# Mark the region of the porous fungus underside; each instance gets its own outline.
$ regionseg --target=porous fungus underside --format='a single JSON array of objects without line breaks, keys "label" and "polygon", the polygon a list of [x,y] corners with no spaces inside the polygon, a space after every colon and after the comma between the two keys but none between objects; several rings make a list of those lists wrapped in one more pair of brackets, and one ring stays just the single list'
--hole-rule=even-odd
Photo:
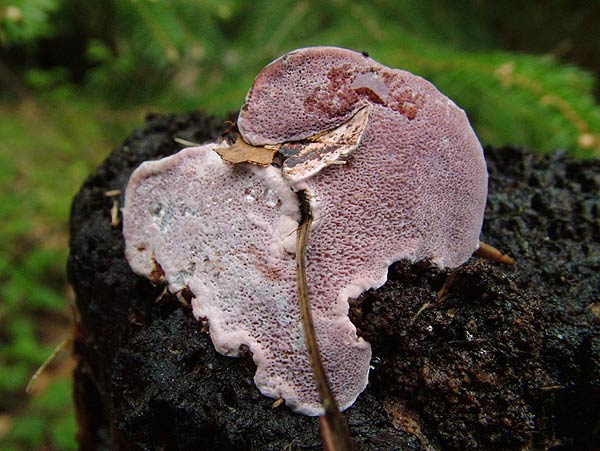
[{"label": "porous fungus underside", "polygon": [[296,50],[272,62],[259,74],[240,113],[238,124],[241,139],[254,146],[277,146],[279,156],[271,166],[224,161],[214,149],[228,147],[226,141],[183,150],[163,160],[141,164],[129,180],[123,214],[126,255],[133,270],[157,281],[164,279],[172,292],[190,289],[195,317],[208,319],[212,341],[219,352],[235,356],[243,344],[251,350],[257,369],[254,382],[264,395],[283,398],[294,411],[314,416],[322,412],[303,338],[296,285],[294,243],[303,208],[309,208],[314,219],[306,254],[306,272],[313,319],[325,369],[341,409],[350,406],[367,384],[371,353],[369,344],[360,338],[348,317],[348,299],[386,282],[388,265],[401,259],[427,260],[441,267],[461,265],[478,247],[487,190],[487,174],[482,150],[463,111],[427,81],[402,70],[390,69],[361,54],[339,48],[321,47]]}]

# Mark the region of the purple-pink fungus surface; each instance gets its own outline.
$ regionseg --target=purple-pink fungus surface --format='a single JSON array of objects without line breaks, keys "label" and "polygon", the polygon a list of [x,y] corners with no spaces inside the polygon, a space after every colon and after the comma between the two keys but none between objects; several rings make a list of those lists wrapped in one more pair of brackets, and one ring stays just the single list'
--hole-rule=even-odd
[{"label": "purple-pink fungus surface", "polygon": [[459,267],[477,248],[487,193],[487,173],[482,149],[463,111],[427,81],[402,70],[388,68],[361,54],[340,48],[320,47],[296,50],[272,62],[257,77],[240,113],[238,125],[242,139],[255,146],[280,145],[281,165],[259,166],[247,163],[233,164],[221,159],[213,149],[225,145],[219,142],[182,150],[174,156],[140,165],[129,180],[123,213],[126,256],[133,270],[154,280],[164,279],[172,292],[190,289],[195,317],[207,319],[214,346],[221,354],[236,355],[243,344],[251,350],[257,369],[254,382],[264,395],[283,398],[294,411],[312,416],[322,413],[304,342],[299,311],[295,267],[296,230],[302,217],[301,202],[306,201],[314,219],[306,255],[306,272],[314,324],[324,364],[334,394],[342,410],[351,405],[367,384],[371,352],[369,344],[360,338],[348,317],[348,299],[386,282],[388,265],[401,259],[426,260],[441,267]]}]

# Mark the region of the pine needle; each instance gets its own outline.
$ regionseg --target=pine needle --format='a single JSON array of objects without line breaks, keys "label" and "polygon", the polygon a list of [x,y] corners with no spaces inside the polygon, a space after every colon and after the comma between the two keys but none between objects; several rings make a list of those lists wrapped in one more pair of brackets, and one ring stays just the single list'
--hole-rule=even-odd
[{"label": "pine needle", "polygon": [[61,341],[54,349],[53,351],[40,366],[32,376],[27,385],[25,390],[26,394],[30,394],[35,384],[38,379],[52,362],[57,358],[59,354],[71,344],[73,339],[70,335]]},{"label": "pine needle", "polygon": [[319,395],[325,414],[321,419],[321,434],[328,451],[353,451],[354,448],[348,427],[333,395],[324,369],[314,328],[308,294],[305,265],[306,244],[308,240],[310,226],[313,218],[309,214],[298,230],[296,245],[296,266],[299,300],[303,329],[310,362]]}]

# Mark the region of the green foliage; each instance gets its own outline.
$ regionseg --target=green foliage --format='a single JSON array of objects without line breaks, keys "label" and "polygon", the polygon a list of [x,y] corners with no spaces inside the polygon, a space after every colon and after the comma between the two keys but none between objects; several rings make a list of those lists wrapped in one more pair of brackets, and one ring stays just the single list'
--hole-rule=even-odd
[{"label": "green foliage", "polygon": [[[500,6],[486,2],[435,0],[429,2],[380,0],[372,3],[347,0],[224,1],[192,2],[185,0],[125,0],[110,2],[75,0],[33,0],[19,2],[22,18],[19,23],[43,23],[38,30],[67,30],[55,35],[71,39],[80,39],[86,44],[82,57],[90,65],[83,93],[119,107],[151,102],[164,110],[204,108],[216,114],[238,109],[255,74],[269,61],[291,49],[309,45],[336,45],[367,51],[383,63],[413,71],[431,80],[466,110],[483,142],[487,144],[518,144],[545,151],[563,148],[581,156],[600,155],[600,109],[593,99],[594,79],[582,69],[560,63],[548,55],[530,55],[497,51],[500,43],[495,29],[503,19],[514,34],[514,23],[524,27],[531,13],[542,14],[550,20],[550,13],[526,8],[512,0]],[[65,79],[64,67],[27,72],[26,82],[36,90],[55,86]],[[568,2],[553,0],[557,17],[568,12]],[[571,34],[576,28],[568,21],[554,20],[557,27],[563,22]],[[47,31],[28,34],[33,38],[43,36]],[[80,36],[74,38],[72,30],[79,30]],[[7,42],[12,45],[20,40],[11,38]],[[48,19],[48,13],[56,9],[57,13]]]},{"label": "green foliage", "polygon": [[[15,419],[10,431],[4,439],[0,441],[0,446],[4,449],[24,450],[29,449],[52,449],[63,451],[73,451],[77,449],[74,438],[76,434],[76,424],[72,413],[71,386],[70,380],[63,378],[57,380],[41,395],[32,402],[30,406],[29,415],[19,417]],[[46,444],[52,444],[50,448]]]},{"label": "green foliage", "polygon": [[[109,57],[102,51],[104,64],[91,71],[89,87],[97,92],[108,85],[120,103],[150,101],[169,111],[176,105],[189,109],[200,107],[216,113],[224,113],[239,108],[255,75],[269,61],[294,48],[310,45],[335,45],[367,51],[375,58],[390,66],[405,68],[429,79],[466,110],[483,142],[487,144],[518,144],[545,151],[563,148],[581,156],[600,155],[600,109],[593,99],[594,79],[586,71],[561,63],[547,55],[527,55],[498,51],[496,38],[483,9],[472,8],[472,2],[441,0],[429,2],[381,0],[370,5],[356,1],[332,0],[324,2],[292,0],[193,4],[184,0],[115,2],[113,11],[119,50]],[[97,41],[92,47],[98,53]]]},{"label": "green foliage", "polygon": [[0,413],[18,411],[7,437],[0,436],[0,449],[34,450],[43,448],[61,450],[75,449],[75,428],[69,379],[59,379],[38,397],[24,397],[24,390],[28,380],[61,339],[70,332],[71,315],[65,281],[65,265],[67,254],[67,225],[71,198],[85,178],[106,155],[113,145],[112,136],[124,136],[142,120],[140,112],[113,113],[73,94],[73,90],[62,85],[34,101],[26,101],[17,106],[0,106],[0,192],[3,198],[0,207],[0,296]]},{"label": "green foliage", "polygon": [[600,19],[597,8],[563,0],[550,0],[542,6],[510,0],[499,2],[475,0],[375,0],[370,2],[358,0],[202,0],[0,0],[0,196],[0,406],[0,415],[9,415],[13,422],[7,435],[0,434],[0,450],[74,449],[75,430],[68,379],[57,379],[36,397],[26,398],[22,394],[28,378],[70,329],[69,293],[64,282],[70,200],[86,176],[140,122],[146,110],[177,112],[199,108],[218,115],[239,109],[256,74],[271,60],[292,49],[313,45],[333,45],[368,51],[372,57],[389,66],[406,69],[428,78],[465,110],[484,144],[521,144],[543,152],[563,148],[580,157],[600,156],[600,108],[592,96],[598,80],[567,58],[576,58],[600,72],[600,28],[594,26]]},{"label": "green foliage", "polygon": [[60,0],[15,0],[0,2],[0,44],[4,43],[9,44],[28,42],[51,35],[53,31],[48,19],[49,14],[58,8]]}]

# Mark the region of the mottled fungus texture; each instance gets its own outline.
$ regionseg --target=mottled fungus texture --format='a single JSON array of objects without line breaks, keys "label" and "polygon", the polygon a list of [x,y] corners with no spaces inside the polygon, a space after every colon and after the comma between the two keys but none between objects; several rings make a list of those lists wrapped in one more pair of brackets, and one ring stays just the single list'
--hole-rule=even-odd
[{"label": "mottled fungus texture", "polygon": [[190,291],[195,317],[207,320],[215,348],[224,355],[237,355],[242,346],[248,347],[257,366],[255,383],[264,395],[283,398],[288,406],[298,413],[317,415],[322,412],[307,355],[299,316],[294,253],[297,228],[307,207],[314,219],[306,255],[308,289],[316,332],[327,376],[341,409],[350,406],[367,385],[371,355],[370,345],[358,336],[348,316],[348,300],[385,283],[389,265],[398,260],[427,261],[441,267],[455,267],[465,262],[478,247],[487,193],[487,173],[482,149],[463,111],[428,82],[407,72],[388,68],[359,53],[329,46],[296,50],[272,62],[257,77],[240,112],[238,126],[242,139],[253,146],[278,145],[281,164],[264,166],[223,161],[214,150],[228,145],[223,142],[186,149],[164,160],[144,163],[133,173],[127,187],[123,213],[126,256],[133,270],[157,282],[165,281],[172,292]]}]

